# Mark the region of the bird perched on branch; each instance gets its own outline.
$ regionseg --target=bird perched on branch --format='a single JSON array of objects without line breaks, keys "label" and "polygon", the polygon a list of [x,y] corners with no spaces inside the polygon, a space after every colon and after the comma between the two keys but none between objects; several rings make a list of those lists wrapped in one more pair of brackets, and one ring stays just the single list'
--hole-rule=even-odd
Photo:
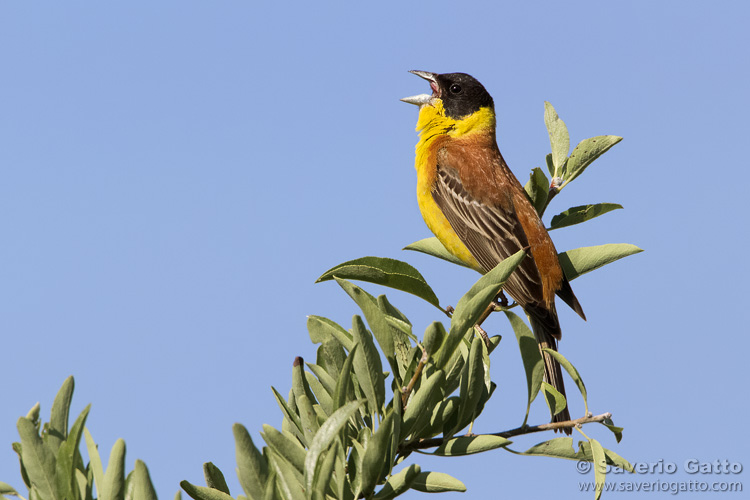
[{"label": "bird perched on branch", "polygon": [[[429,82],[433,93],[401,99],[420,108],[417,126],[420,136],[416,149],[417,193],[420,210],[428,227],[451,254],[482,274],[488,272],[504,259],[523,249],[527,249],[527,255],[505,284],[504,289],[526,312],[539,346],[556,350],[561,331],[555,304],[555,293],[585,320],[585,315],[561,268],[556,249],[538,214],[521,185],[508,167],[499,150],[496,139],[496,123],[493,99],[480,82],[469,75],[461,73],[439,74],[422,71],[410,71]],[[542,351],[546,381],[564,396],[565,392],[560,364],[550,355]],[[571,420],[567,407],[553,417],[553,421]]]}]

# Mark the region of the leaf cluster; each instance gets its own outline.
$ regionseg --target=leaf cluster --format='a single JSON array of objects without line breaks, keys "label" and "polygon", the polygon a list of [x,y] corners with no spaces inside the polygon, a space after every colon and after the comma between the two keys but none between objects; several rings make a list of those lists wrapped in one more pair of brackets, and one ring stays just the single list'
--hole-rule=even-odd
[{"label": "leaf cluster", "polygon": [[[29,492],[28,500],[92,500],[96,498],[102,500],[156,500],[156,495],[146,466],[141,460],[136,460],[134,469],[126,475],[125,470],[125,442],[120,438],[113,446],[106,468],[102,463],[98,448],[85,424],[90,410],[90,404],[83,410],[72,425],[68,427],[71,402],[74,388],[73,376],[66,378],[53,403],[49,422],[42,423],[40,419],[40,406],[38,402],[25,416],[18,419],[17,426],[21,441],[12,444],[19,457],[22,478]],[[16,490],[6,483],[0,483],[0,500],[10,496],[16,496],[25,500]],[[90,461],[85,464],[79,449],[84,438]]]}]

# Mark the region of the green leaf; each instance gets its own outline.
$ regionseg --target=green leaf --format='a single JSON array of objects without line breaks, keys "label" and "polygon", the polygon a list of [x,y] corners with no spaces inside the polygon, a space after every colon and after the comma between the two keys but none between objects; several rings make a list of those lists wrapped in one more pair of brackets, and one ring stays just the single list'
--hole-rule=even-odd
[{"label": "green leaf", "polygon": [[96,444],[88,429],[84,427],[84,433],[89,459],[89,467],[93,476],[96,489],[96,497],[104,499],[102,495],[102,490],[104,479],[104,471],[98,449]]},{"label": "green leaf", "polygon": [[532,332],[523,320],[515,314],[509,311],[504,311],[513,329],[516,336],[526,375],[527,385],[527,407],[523,425],[526,425],[531,405],[539,391],[543,380],[544,368],[542,357],[540,353],[538,343]]},{"label": "green leaf", "polygon": [[624,429],[625,428],[615,426],[611,418],[607,418],[601,423],[606,427],[612,432],[614,433],[617,443],[620,443]]},{"label": "green leaf", "polygon": [[33,422],[25,417],[20,417],[17,423],[17,427],[21,440],[21,459],[33,488],[37,491],[39,500],[61,500],[61,496],[55,481],[56,458],[52,450],[44,444]]},{"label": "green leaf", "polygon": [[180,485],[189,496],[196,500],[235,500],[230,495],[225,492],[218,489],[193,485],[184,479],[180,484]]},{"label": "green leaf", "polygon": [[551,385],[543,381],[542,384],[542,389],[544,393],[546,401],[550,410],[550,415],[556,415],[566,407],[567,403],[565,396],[558,391]]},{"label": "green leaf", "polygon": [[125,495],[125,461],[126,447],[124,439],[118,439],[113,446],[110,452],[108,464],[100,487],[99,488],[102,494],[101,499],[123,500]]},{"label": "green leaf", "polygon": [[299,414],[302,427],[305,437],[305,443],[310,443],[314,437],[319,428],[318,418],[310,398],[303,394],[296,397],[295,400]]},{"label": "green leaf", "polygon": [[293,362],[293,369],[292,388],[296,398],[305,394],[312,404],[316,404],[317,401],[308,383],[304,370],[304,359],[298,356]]},{"label": "green leaf", "polygon": [[555,169],[552,157],[552,153],[546,155],[545,160],[546,160],[546,164],[550,177],[554,178],[555,176]]},{"label": "green leaf", "polygon": [[23,499],[14,488],[10,485],[4,482],[0,482],[0,497],[3,497],[3,495],[9,495],[16,496],[22,499]]},{"label": "green leaf", "polygon": [[437,370],[424,380],[421,384],[415,391],[408,401],[403,417],[401,428],[401,438],[405,439],[410,435],[415,434],[415,438],[420,436],[416,425],[418,421],[426,420],[425,424],[429,423],[429,419],[431,412],[431,408],[442,399],[443,395],[442,390],[445,380],[445,373],[441,370]]},{"label": "green leaf", "polygon": [[[305,446],[308,442],[305,436],[304,426],[302,424],[302,420],[295,410],[296,410],[296,405],[294,395],[294,390],[290,391],[290,400],[291,404],[286,401],[282,395],[271,385],[271,389],[281,411],[286,418],[285,422],[287,421],[291,424],[290,427]],[[291,408],[293,403],[295,408]]]},{"label": "green leaf", "polygon": [[557,229],[581,223],[597,217],[611,211],[624,208],[621,205],[612,203],[599,203],[572,207],[560,213],[552,218],[549,230]]},{"label": "green leaf", "polygon": [[417,338],[412,332],[412,326],[407,317],[399,310],[389,302],[386,296],[381,294],[377,297],[378,306],[385,316],[386,321],[391,327],[392,337],[394,345],[394,353],[398,371],[394,372],[394,376],[399,385],[402,385],[405,372],[410,360],[409,355],[409,351],[412,345],[412,341],[417,342]]},{"label": "green leaf", "polygon": [[333,398],[334,406],[337,410],[345,405],[349,397],[351,378],[354,358],[359,347],[359,344],[355,344],[347,357],[343,366],[338,380],[337,380],[335,392]]},{"label": "green leaf", "polygon": [[352,331],[355,340],[361,347],[356,354],[353,365],[357,379],[368,401],[369,413],[380,412],[385,400],[385,390],[383,370],[380,356],[375,346],[371,335],[366,329],[360,316],[355,315],[353,319],[353,324]]},{"label": "green leaf", "polygon": [[56,466],[56,478],[59,492],[61,492],[64,498],[73,499],[77,498],[77,486],[75,478],[75,466],[80,457],[80,453],[79,448],[85,422],[91,407],[90,403],[81,413],[72,426],[66,438],[58,448]]},{"label": "green leaf", "polygon": [[526,256],[526,252],[522,250],[505,259],[489,272],[482,276],[458,302],[451,319],[451,325],[449,333],[435,359],[435,363],[438,368],[445,369],[457,346],[468,330],[474,326],[486,308],[502,288],[508,278]]},{"label": "green leaf", "polygon": [[408,490],[413,482],[421,472],[421,467],[417,464],[412,464],[390,477],[379,491],[373,496],[374,500],[390,500],[403,493]]},{"label": "green leaf", "polygon": [[[319,365],[308,363],[306,363],[307,367],[311,370],[317,379],[317,383],[320,384],[321,388],[326,392],[327,396],[332,397],[335,392],[336,380],[327,372],[325,368]],[[311,376],[307,373],[306,377],[309,385],[311,381]],[[316,389],[311,386],[316,396],[318,396]],[[320,397],[318,397],[319,401]]]},{"label": "green leaf", "polygon": [[585,407],[585,412],[588,413],[587,398],[587,391],[580,375],[574,366],[560,353],[550,348],[544,348],[543,350],[548,353],[557,360],[575,382],[583,398]]},{"label": "green leaf", "polygon": [[429,237],[431,238],[422,239],[407,246],[402,250],[409,250],[424,253],[461,266],[473,269],[473,268],[451,254],[436,237]]},{"label": "green leaf", "polygon": [[263,423],[263,431],[261,435],[270,448],[296,468],[299,472],[304,473],[305,461],[307,452],[303,446],[295,439],[293,439],[269,425]]},{"label": "green leaf", "polygon": [[325,272],[315,283],[325,281],[336,277],[351,280],[359,280],[373,283],[399,290],[412,294],[439,308],[439,300],[432,289],[417,269],[405,262],[396,259],[375,257],[364,257],[343,263]]},{"label": "green leaf", "polygon": [[[546,456],[579,461],[582,460],[590,462],[593,461],[593,456],[589,442],[579,442],[579,448],[577,452],[573,448],[573,439],[569,437],[559,437],[533,446],[524,452],[514,452],[522,455],[539,456]],[[614,466],[619,467],[626,471],[633,472],[633,467],[629,462],[611,450],[604,449],[605,456],[608,464]]]},{"label": "green leaf", "polygon": [[589,442],[591,449],[595,474],[596,491],[595,500],[599,500],[601,496],[606,476],[606,458],[603,447],[601,445],[596,439],[590,439]]},{"label": "green leaf", "polygon": [[207,462],[203,464],[204,477],[206,481],[207,487],[216,490],[218,490],[230,496],[230,492],[224,476],[219,468],[211,462]]},{"label": "green leaf", "polygon": [[479,401],[485,388],[484,383],[484,364],[482,360],[482,352],[485,347],[483,339],[477,336],[473,339],[469,355],[461,378],[460,385],[461,412],[458,421],[458,425],[451,434],[456,432],[468,425],[474,420]]},{"label": "green leaf", "polygon": [[312,487],[315,472],[320,456],[323,451],[327,450],[336,439],[339,432],[354,414],[362,405],[363,401],[352,401],[341,407],[332,414],[323,424],[313,440],[304,460],[304,465],[305,485],[307,489]]},{"label": "green leaf", "polygon": [[57,394],[52,405],[48,431],[45,440],[52,450],[56,452],[61,443],[68,437],[68,423],[70,406],[74,389],[74,380],[73,376],[69,376],[64,382]]},{"label": "green leaf", "polygon": [[[393,333],[393,329],[387,322],[385,314],[380,308],[376,299],[371,295],[356,285],[345,280],[335,277],[336,281],[357,304],[362,311],[373,334],[390,365],[394,373],[398,373],[398,364],[395,358],[395,345]],[[356,334],[354,338],[356,342]]]},{"label": "green leaf", "polygon": [[466,488],[462,482],[455,478],[445,473],[437,472],[420,472],[412,483],[411,488],[418,491],[429,493],[435,493],[452,491],[465,492]]},{"label": "green leaf", "polygon": [[246,428],[239,423],[235,423],[233,426],[237,467],[237,473],[240,484],[249,500],[262,500],[264,493],[264,487],[269,473],[267,461],[254,444]]},{"label": "green leaf", "polygon": [[133,491],[133,500],[157,500],[157,496],[150,478],[148,470],[144,462],[140,460],[136,460],[133,475],[134,490]]},{"label": "green leaf", "polygon": [[441,322],[432,322],[426,329],[423,339],[423,348],[427,351],[428,355],[433,356],[438,352],[446,336],[445,328]]},{"label": "green leaf", "polygon": [[303,479],[300,473],[290,464],[280,456],[269,449],[268,454],[270,465],[276,473],[277,483],[282,493],[282,498],[289,500],[304,500],[305,496],[304,492]]},{"label": "green leaf", "polygon": [[350,350],[353,343],[351,334],[342,327],[333,321],[327,318],[313,315],[307,316],[307,326],[312,343],[321,343],[331,338],[338,340],[345,349]]},{"label": "green leaf", "polygon": [[633,244],[622,244],[609,244],[579,248],[563,252],[558,255],[561,266],[566,277],[570,281],[582,275],[597,269],[603,266],[628,256],[644,251]]},{"label": "green leaf", "polygon": [[566,165],[564,179],[561,189],[566,185],[577,177],[595,160],[613,146],[621,141],[622,137],[610,135],[604,135],[582,140],[576,147],[571,154]]},{"label": "green leaf", "polygon": [[555,173],[552,177],[558,177],[567,158],[570,146],[569,134],[566,125],[559,117],[554,108],[550,103],[545,101],[545,106],[544,119],[550,140],[552,155],[552,161],[555,168]]},{"label": "green leaf", "polygon": [[366,495],[370,493],[380,479],[384,468],[390,466],[390,458],[387,454],[393,433],[394,412],[390,410],[370,439],[365,449],[365,453],[362,462],[360,473],[360,490]]},{"label": "green leaf", "polygon": [[337,457],[337,447],[324,452],[323,457],[319,462],[315,472],[312,487],[307,490],[307,495],[310,500],[325,500],[326,496],[326,491],[330,486],[330,491],[333,491],[332,477]]},{"label": "green leaf", "polygon": [[548,198],[550,181],[547,178],[543,171],[538,167],[531,170],[530,179],[524,187],[525,190],[528,195],[530,200],[540,217],[542,216],[546,207]]},{"label": "green leaf", "polygon": [[346,353],[341,343],[334,338],[330,338],[322,343],[318,348],[316,354],[316,364],[324,368],[330,377],[337,379],[346,357]]},{"label": "green leaf", "polygon": [[506,446],[513,442],[503,437],[491,435],[478,435],[476,436],[464,436],[448,439],[434,452],[435,455],[444,456],[458,456],[469,455],[483,452]]}]

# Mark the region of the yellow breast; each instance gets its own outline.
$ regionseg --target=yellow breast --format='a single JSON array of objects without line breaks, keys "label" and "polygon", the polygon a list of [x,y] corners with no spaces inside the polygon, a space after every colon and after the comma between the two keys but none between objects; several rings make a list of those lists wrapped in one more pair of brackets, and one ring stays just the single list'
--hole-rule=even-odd
[{"label": "yellow breast", "polygon": [[436,100],[435,105],[425,105],[420,109],[417,130],[420,134],[420,139],[416,147],[415,167],[417,171],[417,197],[419,208],[427,226],[449,252],[466,264],[479,272],[484,273],[483,269],[461,241],[436,203],[431,193],[432,186],[435,180],[437,161],[437,153],[441,141],[464,135],[476,129],[481,121],[487,123],[486,117],[478,116],[482,110],[460,121],[451,119],[446,117],[440,100]]}]

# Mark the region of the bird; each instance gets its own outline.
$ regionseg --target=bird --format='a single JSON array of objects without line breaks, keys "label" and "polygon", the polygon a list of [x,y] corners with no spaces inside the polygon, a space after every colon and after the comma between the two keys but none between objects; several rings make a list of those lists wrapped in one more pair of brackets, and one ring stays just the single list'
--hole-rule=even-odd
[{"label": "bird", "polygon": [[[506,282],[503,289],[526,313],[542,354],[545,380],[564,396],[565,391],[560,364],[542,348],[556,349],[562,334],[554,299],[556,294],[585,320],[585,314],[562,270],[556,249],[541,219],[520,183],[511,171],[500,152],[496,137],[496,118],[493,98],[479,81],[465,73],[436,73],[414,70],[410,72],[428,81],[433,92],[400,99],[420,107],[416,129],[420,136],[416,147],[417,201],[426,225],[449,252],[469,267],[486,274],[506,258],[521,250],[527,250],[527,255]],[[552,417],[553,422],[570,421],[568,405]],[[562,430],[571,435],[572,429],[567,427]]]}]

